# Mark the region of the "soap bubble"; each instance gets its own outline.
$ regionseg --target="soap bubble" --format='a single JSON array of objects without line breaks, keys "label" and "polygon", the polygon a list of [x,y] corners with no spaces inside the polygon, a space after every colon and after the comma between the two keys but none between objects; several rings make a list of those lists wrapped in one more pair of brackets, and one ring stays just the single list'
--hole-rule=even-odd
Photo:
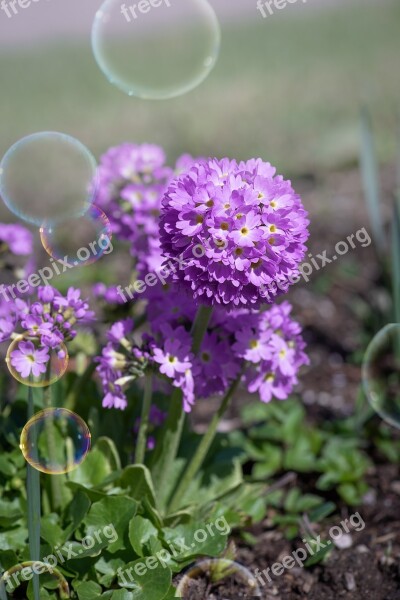
[{"label": "soap bubble", "polygon": [[199,579],[205,582],[210,581],[215,587],[219,584],[223,584],[226,579],[230,578],[235,581],[236,589],[241,588],[248,593],[243,597],[250,598],[261,597],[261,590],[254,575],[245,567],[239,563],[226,558],[208,559],[200,561],[192,565],[184,574],[177,588],[182,597],[186,597],[197,588],[192,588],[192,584],[195,580]]},{"label": "soap bubble", "polygon": [[30,387],[44,387],[52,384],[59,380],[65,372],[68,366],[69,358],[66,346],[62,342],[55,348],[50,348],[43,346],[39,338],[27,334],[23,334],[14,339],[10,345],[7,352],[6,361],[7,366],[12,376],[21,383]]},{"label": "soap bubble", "polygon": [[142,0],[136,4],[119,0],[105,0],[96,14],[92,30],[92,45],[95,58],[100,68],[111,83],[129,95],[149,99],[167,99],[181,95],[195,88],[206,78],[213,68],[218,57],[220,42],[220,27],[215,13],[207,0]]},{"label": "soap bubble", "polygon": [[389,324],[379,331],[369,344],[365,354],[362,369],[363,386],[367,397],[373,409],[387,422],[400,429],[400,324]]},{"label": "soap bubble", "polygon": [[40,228],[40,236],[43,247],[49,255],[56,260],[62,260],[72,266],[80,266],[92,264],[100,258],[103,254],[107,254],[111,252],[113,248],[111,243],[112,231],[110,223],[108,218],[102,210],[93,205],[91,205],[83,216],[77,218],[69,219],[59,224]]},{"label": "soap bubble", "polygon": [[96,192],[96,161],[90,152],[80,141],[63,133],[51,132],[39,132],[23,138],[13,145],[4,156],[0,164],[0,193],[8,209],[24,221],[41,226],[43,224],[50,225],[84,213]]},{"label": "soap bubble", "polygon": [[57,585],[60,593],[60,598],[70,598],[70,592],[68,583],[63,575],[48,562],[34,561],[24,561],[9,568],[4,572],[0,578],[0,592],[4,593],[13,593],[14,589],[31,578],[34,573],[36,576],[41,575],[41,584],[43,581]]},{"label": "soap bubble", "polygon": [[79,466],[88,454],[91,444],[91,435],[88,427],[80,416],[65,408],[48,408],[35,414],[26,424],[22,431],[20,441],[20,447],[25,459],[32,467],[46,474],[61,474],[70,472]]}]

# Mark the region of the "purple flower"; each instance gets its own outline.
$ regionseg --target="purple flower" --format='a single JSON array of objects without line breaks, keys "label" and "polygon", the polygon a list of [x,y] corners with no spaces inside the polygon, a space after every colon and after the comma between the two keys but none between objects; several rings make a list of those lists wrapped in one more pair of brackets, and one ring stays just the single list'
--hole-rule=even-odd
[{"label": "purple flower", "polygon": [[288,397],[297,383],[297,373],[302,365],[308,364],[308,359],[304,351],[305,345],[299,324],[290,318],[291,306],[287,301],[266,311],[251,314],[249,321],[243,318],[243,314],[237,314],[227,315],[232,320],[228,327],[234,334],[236,340],[232,347],[238,359],[246,360],[244,380],[249,393],[259,393],[261,401],[268,402],[274,397],[282,400]]},{"label": "purple flower", "polygon": [[19,311],[17,303],[18,301],[14,302],[12,301],[8,302],[0,297],[0,343],[5,341],[9,339],[14,332],[17,326],[19,318]]},{"label": "purple flower", "polygon": [[162,330],[165,341],[162,347],[155,347],[153,350],[154,361],[160,365],[159,369],[161,373],[172,379],[191,369],[192,365],[193,356],[190,351],[191,347],[191,338],[182,326],[174,330],[167,324]]},{"label": "purple flower", "polygon": [[33,341],[21,341],[18,345],[18,349],[11,352],[10,360],[11,364],[24,380],[31,375],[38,377],[46,372],[47,365],[50,358],[48,349],[44,347],[42,348],[35,348]]},{"label": "purple flower", "polygon": [[0,241],[5,243],[13,254],[27,256],[32,254],[33,250],[33,236],[31,232],[21,225],[17,224],[6,224],[0,223]]},{"label": "purple flower", "polygon": [[[281,278],[290,283],[298,274],[298,267],[304,256],[306,249],[304,244],[308,237],[308,219],[300,198],[294,191],[289,181],[275,175],[275,168],[259,159],[239,163],[235,161],[210,159],[196,164],[187,172],[172,181],[163,199],[160,223],[160,233],[162,250],[166,259],[176,259],[182,252],[187,262],[186,267],[173,273],[170,278],[190,292],[195,299],[203,303],[219,305],[229,308],[241,306],[257,307],[266,299],[271,300],[265,289]],[[275,286],[274,297],[283,291]]]},{"label": "purple flower", "polygon": [[48,285],[37,288],[38,301],[27,303],[20,300],[15,301],[18,309],[18,317],[24,330],[30,335],[38,337],[42,346],[53,349],[59,354],[62,343],[72,340],[76,335],[75,327],[81,323],[85,323],[93,319],[94,313],[90,310],[87,302],[80,297],[81,291],[70,287],[66,296],[61,295],[56,289]]},{"label": "purple flower", "polygon": [[160,268],[163,260],[160,247],[158,218],[160,213],[162,197],[169,183],[175,175],[189,169],[196,161],[189,155],[184,155],[178,159],[175,171],[166,165],[165,153],[161,147],[148,144],[139,145],[126,143],[109,149],[101,158],[96,181],[98,186],[95,203],[107,213],[116,238],[130,243],[130,251],[140,275]]}]

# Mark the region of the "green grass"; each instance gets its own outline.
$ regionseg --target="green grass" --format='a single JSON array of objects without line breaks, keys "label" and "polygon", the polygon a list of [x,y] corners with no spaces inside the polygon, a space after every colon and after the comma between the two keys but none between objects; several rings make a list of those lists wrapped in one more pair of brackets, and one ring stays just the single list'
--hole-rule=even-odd
[{"label": "green grass", "polygon": [[153,102],[129,98],[108,83],[98,68],[92,55],[89,40],[82,46],[45,47],[39,50],[4,54],[0,57],[1,88],[0,101],[0,152],[27,133],[40,130],[59,130],[77,136],[98,155],[111,145],[124,141],[151,142],[162,144],[172,159],[181,152],[242,158],[259,155],[278,165],[280,169],[293,173],[316,168],[330,168],[355,163],[359,148],[359,109],[363,103],[369,107],[380,133],[377,140],[380,158],[392,157],[395,145],[391,138],[400,91],[398,60],[400,45],[400,4],[390,4],[308,11],[283,18],[279,14],[266,21],[260,17],[252,23],[223,29],[223,43],[219,62],[208,80],[193,92],[175,100]]}]

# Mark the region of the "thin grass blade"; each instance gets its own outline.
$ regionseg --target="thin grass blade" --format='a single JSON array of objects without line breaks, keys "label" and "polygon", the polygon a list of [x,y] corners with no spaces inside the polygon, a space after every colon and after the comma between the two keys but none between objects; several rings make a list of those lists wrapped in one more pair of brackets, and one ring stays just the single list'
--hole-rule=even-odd
[{"label": "thin grass blade", "polygon": [[[41,508],[40,485],[40,472],[27,463],[27,490],[28,512],[28,523],[29,545],[30,557],[31,561],[40,561],[40,524]],[[33,389],[29,386],[28,391],[28,421],[34,414]],[[34,573],[33,580],[33,588],[35,600],[40,600],[40,595],[39,576]],[[33,453],[37,452],[37,444],[34,444]],[[32,459],[35,460],[35,455]]]},{"label": "thin grass blade", "polygon": [[361,113],[361,150],[360,163],[363,185],[372,232],[379,255],[384,255],[386,245],[384,228],[381,210],[379,172],[374,143],[371,120],[369,112],[364,108]]}]

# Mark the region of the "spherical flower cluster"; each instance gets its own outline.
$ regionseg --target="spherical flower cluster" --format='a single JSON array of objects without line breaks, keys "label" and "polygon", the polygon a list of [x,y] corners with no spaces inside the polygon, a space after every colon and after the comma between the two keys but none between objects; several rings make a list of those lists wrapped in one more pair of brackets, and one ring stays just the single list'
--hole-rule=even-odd
[{"label": "spherical flower cluster", "polygon": [[175,258],[183,253],[187,261],[187,266],[173,274],[172,279],[189,291],[199,302],[232,308],[241,306],[256,307],[266,300],[271,302],[270,294],[264,292],[278,279],[280,283],[279,289],[275,288],[275,295],[286,290],[290,283],[298,274],[298,267],[304,257],[306,249],[304,244],[308,237],[308,219],[300,198],[294,191],[290,182],[277,175],[274,168],[260,159],[240,163],[227,159],[220,160],[212,159],[195,164],[188,172],[172,180],[163,199],[160,223],[160,231],[162,250],[166,260]]},{"label": "spherical flower cluster", "polygon": [[161,266],[162,260],[159,240],[158,221],[161,205],[161,199],[168,184],[176,174],[188,169],[193,165],[194,159],[189,155],[184,155],[178,159],[175,170],[167,166],[165,154],[161,147],[148,144],[139,145],[126,143],[108,150],[101,158],[96,180],[98,189],[94,203],[106,212],[116,238],[130,243],[132,255],[137,263],[139,273],[153,271]]}]

